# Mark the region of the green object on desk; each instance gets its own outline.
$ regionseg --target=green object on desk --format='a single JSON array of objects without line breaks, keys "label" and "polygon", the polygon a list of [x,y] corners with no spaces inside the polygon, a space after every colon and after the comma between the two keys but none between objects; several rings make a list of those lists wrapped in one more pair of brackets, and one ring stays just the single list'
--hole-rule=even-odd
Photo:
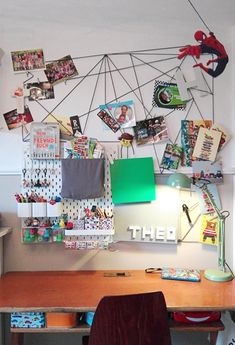
[{"label": "green object on desk", "polygon": [[123,159],[115,160],[113,164],[110,165],[111,182],[112,200],[114,204],[132,203],[141,202],[148,202],[156,199],[153,159],[150,157],[145,158],[139,158]]}]

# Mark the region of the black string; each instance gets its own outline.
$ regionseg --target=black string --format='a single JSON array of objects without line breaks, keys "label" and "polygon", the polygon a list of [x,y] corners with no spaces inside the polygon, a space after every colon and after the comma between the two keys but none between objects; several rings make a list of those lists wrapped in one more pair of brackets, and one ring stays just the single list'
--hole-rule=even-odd
[{"label": "black string", "polygon": [[[103,53],[99,54],[87,55],[78,57],[74,57],[71,59],[75,60],[97,57],[102,57],[105,55],[111,56],[118,55],[125,55],[133,53],[140,53],[153,52],[161,50],[179,49],[184,45],[179,45],[181,46],[166,47],[147,49],[137,50],[121,52],[107,53]],[[49,63],[56,62],[59,60],[57,59],[55,60],[47,60],[46,63]]]},{"label": "black string", "polygon": [[87,118],[86,119],[84,128],[83,133],[85,133],[86,128],[89,118],[91,111],[92,106],[95,95],[97,89],[98,83],[100,76],[100,72],[102,68],[104,62],[106,58],[106,56],[103,56],[102,60],[100,64],[99,71],[96,81],[92,96],[89,108],[87,115]]},{"label": "black string", "polygon": [[198,11],[197,11],[195,7],[190,0],[187,0],[194,10],[200,19],[208,30],[210,32],[211,31],[205,22],[202,18]]},{"label": "black string", "polygon": [[[141,104],[143,105],[144,103],[143,97],[142,94],[140,87],[139,81],[136,70],[133,59],[133,55],[131,53],[130,56],[132,64],[135,77],[139,92],[141,100]],[[143,107],[143,109],[145,113],[145,116],[147,116],[147,112],[144,106]]]},{"label": "black string", "polygon": [[116,103],[118,100],[118,99],[115,86],[112,73],[110,66],[109,58],[108,60],[107,58],[107,63],[108,65],[110,78],[114,94],[115,98]]}]

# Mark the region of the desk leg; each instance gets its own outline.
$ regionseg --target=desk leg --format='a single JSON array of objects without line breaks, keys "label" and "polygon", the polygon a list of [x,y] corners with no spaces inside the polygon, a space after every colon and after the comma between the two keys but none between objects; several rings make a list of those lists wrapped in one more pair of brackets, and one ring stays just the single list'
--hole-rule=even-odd
[{"label": "desk leg", "polygon": [[216,345],[217,335],[218,337],[218,331],[212,331],[214,332],[210,332],[210,345]]},{"label": "desk leg", "polygon": [[11,345],[23,345],[24,343],[24,333],[11,333]]}]

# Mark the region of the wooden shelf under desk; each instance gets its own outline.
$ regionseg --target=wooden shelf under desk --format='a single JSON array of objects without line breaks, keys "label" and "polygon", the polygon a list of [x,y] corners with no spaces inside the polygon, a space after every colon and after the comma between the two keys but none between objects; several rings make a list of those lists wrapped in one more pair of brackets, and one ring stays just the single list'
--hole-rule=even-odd
[{"label": "wooden shelf under desk", "polygon": [[89,333],[90,331],[90,326],[85,324],[70,328],[64,327],[55,327],[35,328],[10,328],[10,332],[13,333]]},{"label": "wooden shelf under desk", "polygon": [[[169,325],[171,330],[178,331],[187,331],[210,332],[214,332],[223,331],[224,329],[224,324],[220,321],[205,323],[186,323],[178,322],[173,320],[169,320]],[[81,325],[74,327],[68,328],[62,327],[28,328],[10,328],[10,332],[13,333],[89,333],[90,331],[90,326],[85,324],[81,324]]]}]

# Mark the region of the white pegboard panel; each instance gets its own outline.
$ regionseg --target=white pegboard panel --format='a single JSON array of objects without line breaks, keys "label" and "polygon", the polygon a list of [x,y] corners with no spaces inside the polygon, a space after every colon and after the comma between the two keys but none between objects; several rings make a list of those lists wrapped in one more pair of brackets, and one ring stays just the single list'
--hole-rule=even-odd
[{"label": "white pegboard panel", "polygon": [[[61,167],[61,161],[57,159],[53,160],[32,160],[30,157],[30,148],[29,143],[24,143],[24,152],[22,166],[22,179],[21,192],[24,196],[27,192],[29,195],[34,192],[48,200],[56,196],[60,196],[62,184]],[[62,213],[68,215],[68,220],[72,222],[81,216],[84,216],[84,209],[87,208],[91,209],[93,205],[94,205],[104,210],[108,216],[113,216],[113,205],[111,195],[110,175],[109,168],[109,160],[105,158],[105,193],[102,198],[78,200],[68,199],[62,199]],[[107,243],[113,242],[113,235],[89,235],[83,236],[66,236],[65,241],[91,241],[100,242],[101,246],[97,245],[96,248],[103,248],[107,247]],[[84,242],[82,246],[75,245],[76,249],[85,249]],[[117,155],[117,150],[113,149],[113,156]],[[69,248],[68,244],[67,248]]]}]

